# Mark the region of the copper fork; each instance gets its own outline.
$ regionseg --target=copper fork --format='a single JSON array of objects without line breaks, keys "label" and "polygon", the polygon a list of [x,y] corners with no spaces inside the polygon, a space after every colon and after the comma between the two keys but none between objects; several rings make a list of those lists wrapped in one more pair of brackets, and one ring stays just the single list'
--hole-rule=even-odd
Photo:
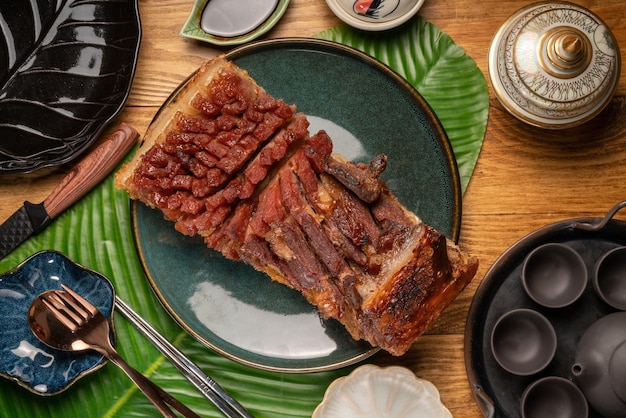
[{"label": "copper fork", "polygon": [[113,347],[110,340],[110,329],[108,320],[96,307],[72,290],[66,286],[62,285],[64,291],[56,290],[48,291],[37,297],[33,303],[29,312],[29,322],[32,330],[42,341],[51,347],[68,351],[82,351],[90,349],[94,350],[106,357],[113,363],[120,367],[149,399],[165,417],[176,417],[175,413],[167,406],[170,405],[185,417],[199,418],[199,416],[125,362]]}]

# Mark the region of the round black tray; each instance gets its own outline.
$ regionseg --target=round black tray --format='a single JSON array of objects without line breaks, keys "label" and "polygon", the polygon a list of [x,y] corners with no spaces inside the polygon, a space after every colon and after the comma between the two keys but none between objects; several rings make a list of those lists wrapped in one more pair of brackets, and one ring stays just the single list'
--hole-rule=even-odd
[{"label": "round black tray", "polygon": [[[468,377],[475,398],[484,416],[513,418],[520,417],[520,398],[525,388],[534,381],[545,376],[560,376],[576,382],[571,372],[578,342],[588,327],[599,318],[616,311],[596,296],[591,280],[594,264],[601,255],[614,248],[626,245],[626,222],[613,219],[616,212],[626,206],[626,202],[620,202],[603,218],[578,218],[554,223],[533,232],[520,240],[503,253],[489,269],[478,288],[470,308],[465,334],[465,360]],[[558,342],[557,352],[551,364],[540,373],[530,376],[517,376],[506,371],[497,364],[490,350],[490,335],[496,320],[504,313],[514,308],[530,308],[543,313],[552,323],[557,334]],[[587,287],[581,298],[572,305],[564,308],[544,308],[530,299],[523,290],[520,278],[521,267],[526,256],[535,248],[541,245],[554,242],[568,245],[580,253],[585,261],[589,275]],[[589,417],[600,417],[591,407]]]}]

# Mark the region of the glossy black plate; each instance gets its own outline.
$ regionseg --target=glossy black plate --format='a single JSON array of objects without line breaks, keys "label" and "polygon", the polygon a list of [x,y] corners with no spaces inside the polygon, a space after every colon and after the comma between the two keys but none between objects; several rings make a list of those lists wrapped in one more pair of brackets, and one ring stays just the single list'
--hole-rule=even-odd
[{"label": "glossy black plate", "polygon": [[0,1],[0,173],[24,173],[65,163],[82,153],[101,132],[107,124],[122,108],[129,94],[133,78],[140,44],[141,32],[137,0],[104,1],[64,0],[33,0],[29,1]]},{"label": "glossy black plate", "polygon": [[[599,318],[616,311],[596,296],[591,280],[594,263],[601,255],[614,248],[626,245],[626,222],[612,219],[616,211],[626,206],[625,201],[612,209],[605,218],[583,218],[566,220],[546,226],[526,236],[512,246],[499,257],[489,270],[478,288],[470,308],[465,335],[465,362],[469,380],[477,402],[485,417],[520,418],[519,401],[524,390],[530,383],[544,376],[559,376],[575,381],[571,371],[578,342],[588,327]],[[543,313],[553,325],[557,334],[557,352],[554,359],[546,369],[535,375],[522,377],[508,373],[497,364],[490,350],[490,335],[496,321],[503,313],[516,308],[530,308]],[[589,276],[588,285],[582,297],[572,305],[564,308],[543,308],[530,299],[521,286],[520,273],[524,259],[531,251],[541,245],[554,242],[567,244],[580,253],[585,261]],[[591,408],[589,417],[600,417]]]}]

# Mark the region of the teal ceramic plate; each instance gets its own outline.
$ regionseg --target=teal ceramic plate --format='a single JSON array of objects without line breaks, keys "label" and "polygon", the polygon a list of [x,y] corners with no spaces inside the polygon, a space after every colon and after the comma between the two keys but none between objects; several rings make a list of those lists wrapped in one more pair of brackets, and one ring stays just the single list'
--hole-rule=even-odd
[{"label": "teal ceramic plate", "polygon": [[28,311],[33,300],[39,295],[49,290],[61,288],[61,284],[65,284],[95,305],[106,317],[111,319],[115,295],[113,287],[109,280],[100,274],[82,267],[57,251],[42,251],[31,256],[13,270],[0,275],[0,375],[15,381],[37,395],[54,395],[66,389],[81,377],[101,367],[106,361],[102,355],[92,351],[79,353],[56,350],[45,345],[33,334],[28,323]]},{"label": "teal ceramic plate", "polygon": [[[181,36],[217,45],[237,45],[252,41],[269,31],[283,16],[289,4],[290,0],[266,0],[261,2],[257,1],[241,0],[234,1],[230,0],[195,0],[193,9],[180,32]],[[236,10],[237,7],[244,8],[244,10]],[[230,16],[238,16],[239,20],[235,18]],[[241,13],[247,9],[248,13]],[[251,5],[245,5],[247,1]]]},{"label": "teal ceramic plate", "polygon": [[[355,161],[368,161],[383,151],[389,156],[388,167],[383,176],[402,202],[425,221],[456,240],[459,232],[461,213],[460,179],[451,147],[437,118],[425,101],[406,81],[384,65],[367,55],[331,41],[303,39],[284,39],[251,44],[232,51],[228,57],[250,73],[270,94],[296,104],[311,120],[311,133],[322,128],[328,131],[334,142],[336,151]],[[366,343],[354,341],[338,322],[321,320],[316,310],[294,291],[272,281],[266,276],[241,263],[235,263],[204,247],[202,241],[183,236],[174,230],[173,224],[163,220],[160,212],[136,202],[133,206],[134,233],[140,257],[152,286],[162,303],[181,326],[201,342],[228,357],[245,364],[264,369],[288,372],[305,372],[338,368],[364,359],[376,351]]]}]

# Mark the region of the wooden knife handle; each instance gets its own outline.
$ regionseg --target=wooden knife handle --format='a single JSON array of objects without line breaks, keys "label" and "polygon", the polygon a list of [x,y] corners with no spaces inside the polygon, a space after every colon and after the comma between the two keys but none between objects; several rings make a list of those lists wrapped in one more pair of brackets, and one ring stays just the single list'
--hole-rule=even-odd
[{"label": "wooden knife handle", "polygon": [[53,219],[82,197],[108,175],[128,152],[136,142],[137,130],[123,122],[112,135],[77,164],[62,180],[48,197],[44,200],[43,204],[50,218]]}]

